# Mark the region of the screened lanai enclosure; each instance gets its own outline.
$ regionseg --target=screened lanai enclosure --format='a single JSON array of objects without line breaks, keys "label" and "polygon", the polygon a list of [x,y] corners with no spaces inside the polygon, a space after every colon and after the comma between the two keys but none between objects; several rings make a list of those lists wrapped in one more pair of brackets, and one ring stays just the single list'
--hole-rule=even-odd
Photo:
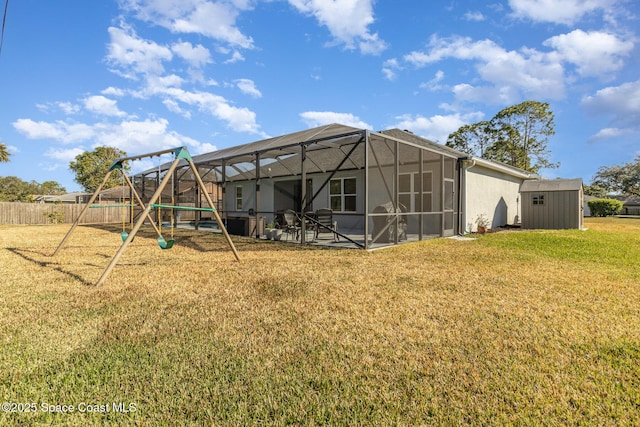
[{"label": "screened lanai enclosure", "polygon": [[[214,201],[229,233],[264,238],[267,229],[276,225],[292,234],[286,237],[289,241],[368,249],[457,234],[459,227],[459,168],[461,153],[397,129],[377,132],[337,124],[333,124],[229,148],[193,157],[206,188],[199,188],[189,168],[178,168],[162,196],[163,205],[203,207],[202,191],[206,191]],[[163,221],[172,220],[179,225],[217,228],[207,211],[195,211],[164,209],[158,214]],[[143,199],[151,195],[168,169],[167,163],[134,176],[134,185]],[[320,212],[331,215],[332,230],[321,225]],[[289,224],[293,212],[295,224]],[[331,231],[327,234],[313,231]]]}]

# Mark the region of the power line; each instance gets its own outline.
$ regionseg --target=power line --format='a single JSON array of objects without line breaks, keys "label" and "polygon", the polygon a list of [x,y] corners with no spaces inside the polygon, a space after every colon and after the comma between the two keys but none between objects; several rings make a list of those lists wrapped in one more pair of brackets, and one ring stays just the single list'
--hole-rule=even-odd
[{"label": "power line", "polygon": [[0,35],[0,52],[1,54],[4,37],[5,26],[9,0],[6,0],[5,5],[2,23],[2,27]]}]

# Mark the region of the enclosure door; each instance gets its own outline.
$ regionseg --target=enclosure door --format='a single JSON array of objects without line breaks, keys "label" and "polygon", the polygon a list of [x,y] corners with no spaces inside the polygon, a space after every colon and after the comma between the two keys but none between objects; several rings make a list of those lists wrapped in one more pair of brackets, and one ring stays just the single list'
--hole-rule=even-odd
[{"label": "enclosure door", "polygon": [[456,201],[457,199],[455,190],[456,165],[455,160],[450,158],[444,158],[443,167],[443,236],[452,236],[455,234],[456,218]]},{"label": "enclosure door", "polygon": [[444,220],[443,229],[443,236],[447,237],[455,235],[455,209],[454,211],[455,204],[455,200],[454,181],[445,179],[443,191],[444,191],[444,201],[443,222]]}]

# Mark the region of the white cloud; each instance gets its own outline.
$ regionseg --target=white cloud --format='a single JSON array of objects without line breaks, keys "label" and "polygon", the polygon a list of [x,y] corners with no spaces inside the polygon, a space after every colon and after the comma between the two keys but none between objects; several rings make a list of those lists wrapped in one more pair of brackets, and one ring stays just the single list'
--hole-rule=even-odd
[{"label": "white cloud", "polygon": [[143,153],[185,145],[190,139],[168,129],[168,121],[165,119],[160,119],[150,120],[149,119],[142,121],[123,121],[119,123],[106,125],[100,124],[96,124],[97,136],[95,140],[94,146],[107,145],[122,149],[127,152]]},{"label": "white cloud", "polygon": [[71,161],[75,160],[76,156],[81,154],[85,151],[82,147],[67,149],[59,149],[51,147],[43,154],[47,157],[60,161],[67,163],[71,162]]},{"label": "white cloud", "polygon": [[422,83],[418,86],[423,89],[427,89],[430,91],[436,91],[442,89],[443,87],[440,83],[444,78],[445,74],[442,70],[438,70],[433,78],[427,82],[423,83]]},{"label": "white cloud", "polygon": [[306,125],[312,128],[329,124],[338,123],[343,125],[366,129],[372,129],[372,126],[365,122],[355,115],[348,113],[309,111],[300,114],[301,119],[302,118]]},{"label": "white cloud", "polygon": [[186,91],[179,88],[167,88],[161,92],[163,95],[171,97],[175,102],[179,102],[196,107],[202,111],[207,112],[217,118],[226,122],[230,128],[236,131],[254,133],[260,134],[259,126],[256,122],[256,114],[247,108],[241,108],[233,106],[224,97],[207,92],[193,91]]},{"label": "white cloud", "polygon": [[177,102],[172,99],[164,99],[162,102],[168,110],[172,112],[180,115],[186,118],[187,119],[191,119],[191,112],[180,107],[180,106]]},{"label": "white cloud", "polygon": [[84,105],[87,110],[97,114],[102,115],[120,117],[127,115],[118,109],[117,105],[117,101],[110,99],[100,95],[95,96],[89,96],[83,100]]},{"label": "white cloud", "polygon": [[385,76],[386,80],[394,80],[397,76],[396,71],[402,69],[399,62],[395,57],[391,59],[387,60],[383,63],[383,67],[382,71]]},{"label": "white cloud", "polygon": [[[226,122],[229,127],[235,131],[262,134],[256,121],[256,114],[247,108],[233,106],[228,100],[221,96],[202,91],[188,91],[181,88],[185,81],[179,76],[173,74],[164,76],[146,76],[146,86],[138,91],[131,91],[132,96],[140,98],[160,97],[164,105],[172,112],[179,114],[184,117],[190,118],[192,113],[183,105],[196,107],[201,111],[208,113],[220,120]],[[249,81],[242,83],[243,90],[251,92]],[[260,92],[254,87],[253,96]],[[210,84],[216,84],[213,80]]]},{"label": "white cloud", "polygon": [[[43,122],[35,122],[29,119],[20,119],[14,123],[14,127],[27,138],[36,140],[41,139],[65,143],[89,143],[93,149],[98,146],[116,147],[129,153],[143,153],[181,146],[187,146],[192,154],[199,154],[215,150],[215,146],[209,143],[203,143],[174,131],[169,128],[169,122],[165,119],[125,120],[115,123],[76,124],[59,121],[51,123]],[[86,149],[81,146],[66,149],[50,147],[43,155],[59,161],[69,162]]]},{"label": "white cloud", "polygon": [[167,90],[171,88],[177,88],[182,86],[184,82],[184,79],[174,74],[159,76],[148,76],[145,82],[146,86],[138,91],[132,91],[133,97],[146,98],[156,95],[162,95],[166,94]]},{"label": "white cloud", "polygon": [[449,115],[437,115],[430,117],[426,117],[419,115],[415,115],[407,114],[396,117],[398,121],[390,127],[396,128],[405,129],[428,139],[442,144],[446,143],[449,134],[459,129],[462,125],[480,120],[484,115],[479,112],[462,115],[458,113]]},{"label": "white cloud", "polygon": [[111,27],[108,30],[110,37],[110,42],[108,46],[107,62],[111,65],[117,67],[116,72],[122,76],[131,79],[136,79],[138,74],[162,74],[164,71],[163,61],[167,61],[172,59],[172,54],[171,50],[152,41],[144,40],[138,37],[132,29],[127,29]]},{"label": "white cloud", "polygon": [[134,12],[138,18],[164,27],[175,33],[192,33],[212,38],[230,45],[248,49],[254,47],[252,38],[244,35],[236,26],[236,20],[242,10],[251,10],[254,1],[229,1],[185,0],[178,1],[156,0],[124,0],[120,3],[123,8]]},{"label": "white cloud", "polygon": [[65,114],[70,115],[78,113],[80,110],[80,106],[73,104],[69,102],[59,102],[56,104]]},{"label": "white cloud", "polygon": [[536,50],[523,48],[519,51],[508,51],[490,40],[473,41],[470,37],[455,36],[450,38],[440,38],[432,35],[426,52],[414,51],[404,56],[404,60],[417,67],[422,67],[451,58],[466,61],[475,62],[479,76],[489,84],[479,86],[466,83],[454,87],[454,92],[462,100],[481,100],[487,103],[499,104],[515,102],[523,97],[529,97],[547,99],[562,99],[565,95],[564,70],[557,55],[542,53]]},{"label": "white cloud", "polygon": [[591,96],[587,96],[582,99],[582,105],[591,115],[608,117],[610,121],[609,126],[601,130],[596,134],[590,138],[591,141],[602,140],[630,134],[636,134],[640,133],[640,80],[625,83],[619,86],[603,88]]},{"label": "white cloud", "polygon": [[569,33],[551,37],[542,44],[555,48],[563,60],[575,64],[580,75],[585,76],[604,76],[619,70],[624,66],[623,57],[630,55],[634,46],[634,42],[622,40],[612,34],[597,31],[587,32],[578,29]]},{"label": "white cloud", "polygon": [[65,143],[75,143],[85,141],[90,139],[96,134],[92,126],[80,123],[70,123],[63,121],[57,121],[52,123],[41,121],[37,122],[30,119],[18,119],[13,124],[14,128],[29,139],[47,139]]},{"label": "white cloud", "polygon": [[380,39],[377,33],[370,33],[369,26],[374,23],[373,0],[289,0],[289,3],[302,13],[315,17],[320,24],[326,26],[336,42],[344,44],[347,49],[358,49],[365,54],[379,54],[387,48],[386,43]]},{"label": "white cloud", "polygon": [[188,42],[180,42],[172,45],[171,50],[177,55],[185,60],[193,67],[199,68],[211,62],[211,55],[210,51],[201,45],[194,46]]},{"label": "white cloud", "polygon": [[556,0],[509,0],[509,5],[513,11],[513,15],[518,18],[528,19],[538,22],[547,22],[570,25],[576,23],[586,15],[600,11],[605,13],[614,6],[617,2],[616,0],[564,0],[560,3]]},{"label": "white cloud", "polygon": [[121,97],[125,95],[125,91],[119,88],[111,87],[109,87],[99,92],[103,95],[119,97]]},{"label": "white cloud", "polygon": [[262,93],[255,87],[255,82],[249,79],[238,79],[234,81],[239,89],[244,93],[249,95],[255,98],[262,98]]},{"label": "white cloud", "polygon": [[193,149],[192,147],[189,151],[191,155],[196,155],[208,153],[212,152],[217,150],[217,147],[215,145],[208,143],[199,143],[197,144],[192,144]]},{"label": "white cloud", "polygon": [[595,142],[604,141],[620,137],[629,134],[633,133],[633,131],[629,129],[611,128],[603,128],[593,135],[587,140],[590,142]]},{"label": "white cloud", "polygon": [[[90,143],[92,147],[101,146],[110,146],[119,148],[129,153],[138,153],[151,152],[186,145],[199,152],[211,148],[210,144],[200,142],[171,130],[167,119],[125,120],[114,123],[103,122],[91,124],[68,123],[63,121],[49,122],[35,122],[29,119],[20,119],[13,123],[15,128],[29,139],[40,140],[51,140],[62,143]],[[81,147],[66,149],[60,149],[50,148],[45,155],[58,160],[67,160],[73,153],[77,154]]]},{"label": "white cloud", "polygon": [[481,12],[477,11],[469,11],[465,13],[464,18],[468,21],[480,22],[485,20],[486,19],[484,15]]},{"label": "white cloud", "polygon": [[604,88],[597,91],[595,95],[584,97],[582,101],[583,106],[590,112],[596,114],[606,114],[618,117],[617,121],[623,121],[630,118],[634,122],[640,119],[640,79],[633,82],[628,82],[618,86]]},{"label": "white cloud", "polygon": [[582,99],[582,106],[592,115],[608,117],[610,121],[609,126],[599,131],[596,135],[592,136],[591,140],[600,140],[633,133],[640,133],[640,80],[626,83],[619,86],[605,88],[597,91],[595,95],[587,96]]},{"label": "white cloud", "polygon": [[239,52],[238,51],[234,51],[232,54],[232,56],[228,59],[223,62],[226,64],[230,64],[238,62],[241,62],[245,60],[244,56]]},{"label": "white cloud", "polygon": [[52,113],[54,108],[61,110],[64,114],[69,115],[78,114],[81,110],[81,106],[74,104],[70,102],[51,102],[47,103],[42,103],[36,104],[36,108],[40,111],[46,114]]}]

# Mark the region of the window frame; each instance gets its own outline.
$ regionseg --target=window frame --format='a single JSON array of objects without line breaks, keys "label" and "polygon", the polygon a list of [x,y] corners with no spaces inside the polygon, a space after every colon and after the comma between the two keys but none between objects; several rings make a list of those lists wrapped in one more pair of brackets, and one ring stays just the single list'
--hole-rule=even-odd
[{"label": "window frame", "polygon": [[[357,212],[357,177],[339,177],[337,178],[331,178],[329,182],[329,189],[328,193],[329,201],[329,207],[335,212]],[[348,181],[353,179],[355,188],[353,193],[345,193],[345,181]],[[345,202],[347,198],[351,198],[352,197],[355,201],[353,210],[345,210],[346,206]],[[340,193],[332,193],[332,184],[335,180],[340,182]],[[335,199],[340,199],[340,209],[334,209],[332,201]]]},{"label": "window frame", "polygon": [[[411,176],[409,183],[410,183],[410,191],[401,191],[399,184],[398,188],[398,197],[403,196],[408,196],[412,204],[411,206],[405,206],[409,212],[432,212],[433,210],[432,206],[433,190],[433,171],[424,171],[421,176],[420,172],[408,172],[399,174],[399,178],[405,176]],[[429,190],[425,190],[424,180],[428,176],[429,184]],[[430,203],[429,210],[424,209],[425,202],[427,199]],[[422,206],[418,206],[417,202],[419,197],[422,193]],[[419,183],[418,179],[423,180]],[[420,189],[423,191],[420,193]]]},{"label": "window frame", "polygon": [[235,211],[242,211],[243,205],[243,188],[240,184],[235,187]]}]

